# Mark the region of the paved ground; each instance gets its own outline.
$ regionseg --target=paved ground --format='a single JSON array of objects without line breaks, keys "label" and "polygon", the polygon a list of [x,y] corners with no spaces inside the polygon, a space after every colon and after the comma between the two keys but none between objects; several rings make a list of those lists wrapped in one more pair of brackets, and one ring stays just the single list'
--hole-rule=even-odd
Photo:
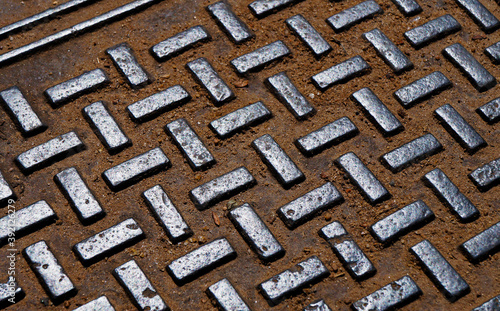
[{"label": "paved ground", "polygon": [[[0,186],[1,216],[16,208],[18,229],[14,244],[16,280],[26,296],[13,306],[5,302],[6,310],[72,310],[105,295],[115,310],[158,309],[212,310],[225,303],[246,304],[252,310],[301,310],[320,298],[333,310],[367,309],[399,304],[402,310],[470,310],[500,295],[499,245],[500,241],[498,183],[500,179],[498,101],[476,110],[499,97],[496,81],[500,71],[494,60],[500,48],[487,48],[499,41],[500,7],[493,1],[446,1],[417,1],[422,11],[405,12],[393,2],[302,0],[260,16],[257,1],[230,1],[232,13],[211,5],[213,17],[205,7],[217,1],[160,1],[105,23],[13,59],[8,58],[24,46],[129,2],[102,0],[63,14],[27,30],[7,35],[0,40],[0,88],[3,107],[0,111],[0,172],[8,186]],[[19,1],[4,0],[0,12],[1,27],[60,4],[41,0]],[[8,217],[0,220],[2,282],[7,281],[9,268]],[[368,295],[384,287],[375,298]],[[15,198],[8,207],[11,189]]]}]

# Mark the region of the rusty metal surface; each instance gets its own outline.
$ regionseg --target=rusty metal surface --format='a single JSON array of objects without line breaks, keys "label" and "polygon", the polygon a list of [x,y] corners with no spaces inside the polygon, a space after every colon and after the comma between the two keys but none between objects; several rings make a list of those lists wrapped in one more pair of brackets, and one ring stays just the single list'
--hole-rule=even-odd
[{"label": "rusty metal surface", "polygon": [[[7,195],[0,208],[0,219],[14,209],[29,227],[16,233],[14,243],[0,245],[0,284],[8,280],[9,267],[15,265],[15,280],[26,296],[18,295],[15,304],[0,304],[6,310],[72,310],[104,295],[116,310],[134,310],[149,303],[177,310],[213,310],[227,306],[246,306],[252,310],[301,310],[320,298],[333,310],[364,309],[363,301],[377,304],[375,292],[398,295],[406,290],[401,310],[471,310],[500,294],[500,256],[498,249],[500,211],[499,178],[500,134],[496,98],[500,97],[499,87],[489,79],[486,87],[475,88],[477,79],[487,73],[500,78],[500,69],[484,51],[500,40],[493,16],[500,17],[500,6],[492,0],[480,1],[491,14],[486,21],[466,8],[480,9],[477,1],[417,0],[422,10],[414,9],[408,17],[398,7],[415,7],[413,1],[377,1],[380,11],[371,1],[337,17],[343,24],[335,29],[325,20],[364,1],[302,0],[257,17],[249,7],[251,0],[225,2],[229,5],[206,7],[217,2],[212,0],[157,1],[150,6],[0,66],[0,92],[16,85],[44,126],[27,135],[15,118],[15,108],[0,109],[0,193]],[[16,49],[131,2],[127,0],[98,0],[0,40],[0,56]],[[18,156],[61,135],[74,132],[86,148],[61,152],[41,167],[26,170],[15,161]],[[53,106],[44,91],[94,69],[103,69],[110,82]],[[36,265],[36,254],[23,256],[23,249],[44,240],[51,259],[72,283],[71,294],[53,300],[41,274],[53,282],[55,276]],[[470,288],[449,300],[441,290],[439,282],[451,287],[437,266],[432,266],[432,253],[423,264],[409,249],[427,239],[439,254]],[[81,197],[93,197],[105,213],[82,223],[78,202],[85,208],[85,199],[71,200],[53,177],[74,166],[83,181],[74,185],[83,189]],[[370,226],[384,220],[401,224],[408,220],[395,212],[420,200],[433,212],[434,218],[409,217],[418,226],[399,228],[394,223],[391,232],[405,232],[388,243],[380,242]],[[82,109],[101,100],[106,104],[106,126],[121,130],[132,143],[111,153],[95,118],[90,124]],[[56,1],[25,1],[3,0],[0,9],[0,28],[60,4]],[[157,60],[150,49],[157,44],[195,26],[202,26],[209,35],[182,50],[172,47],[168,59]],[[144,120],[131,114],[128,106],[179,84],[183,99],[157,100],[165,106]],[[438,34],[412,32],[425,37],[406,40],[405,32],[450,13],[462,27]],[[133,54],[127,61],[138,61],[126,70],[117,68],[106,50],[125,42]],[[446,191],[459,191],[480,214],[462,219]],[[438,167],[442,172],[456,188],[440,190],[421,179]],[[74,247],[88,238],[105,250],[88,263]],[[357,258],[368,259],[376,271],[358,282],[350,270]],[[20,210],[44,199],[57,218],[27,213]],[[281,156],[272,158],[264,143],[257,153],[251,143],[268,133]],[[326,240],[318,234],[321,228],[337,220],[347,232]],[[124,74],[138,69],[152,82],[132,87]],[[278,180],[291,166],[305,176],[286,187]],[[108,186],[104,172],[115,167],[124,170],[115,176],[127,187]],[[243,166],[249,173],[227,185],[218,178]],[[190,267],[189,279],[178,282],[172,263],[179,262]],[[122,223],[124,231],[141,229],[141,239],[122,237],[118,231],[103,231]],[[296,30],[286,21],[299,14],[315,29]],[[161,165],[138,157],[157,148],[166,156]],[[381,186],[390,194],[376,200],[367,199],[371,183]],[[469,132],[486,141],[468,151],[462,141]],[[432,81],[410,86],[416,81],[437,71],[452,82]],[[285,252],[265,260],[266,243],[281,245]],[[333,161],[352,151],[360,161],[337,165]],[[329,183],[339,191],[334,195],[309,193]],[[406,143],[433,136],[432,149]],[[186,65],[200,58],[209,63],[196,73]],[[289,80],[272,88],[265,80],[279,74]],[[239,220],[229,211],[246,203],[247,215]],[[454,108],[453,118],[438,118],[445,103]],[[280,49],[257,57],[250,57],[272,43]],[[234,96],[214,102],[221,85]],[[398,152],[397,168],[380,157]],[[315,55],[314,44],[327,43],[333,48]],[[174,121],[186,124],[183,132],[164,127]],[[210,165],[192,166],[193,159],[206,163],[203,156],[211,155]],[[461,44],[460,53],[441,52],[456,43]],[[383,123],[396,122],[398,130],[386,132]],[[300,38],[301,33],[323,36],[324,40]],[[324,84],[311,78],[326,70]],[[225,293],[211,286],[224,279]],[[2,234],[10,229],[6,218],[0,222]],[[366,87],[372,92],[364,96],[352,94]],[[267,226],[262,237],[252,227]],[[134,267],[120,278],[120,267]],[[219,118],[258,102],[254,105],[224,119]],[[391,305],[398,300],[389,296],[382,304]],[[490,102],[487,113],[475,110]],[[245,31],[240,41],[231,31]],[[400,61],[414,64],[400,71]],[[154,201],[143,192],[156,190]],[[177,220],[185,234],[172,228]],[[399,102],[402,92],[410,101]],[[234,15],[219,11],[230,7]],[[59,151],[36,149],[36,153]],[[287,280],[297,282],[288,289]],[[121,164],[134,158],[131,166]],[[357,248],[343,248],[344,242]]]}]

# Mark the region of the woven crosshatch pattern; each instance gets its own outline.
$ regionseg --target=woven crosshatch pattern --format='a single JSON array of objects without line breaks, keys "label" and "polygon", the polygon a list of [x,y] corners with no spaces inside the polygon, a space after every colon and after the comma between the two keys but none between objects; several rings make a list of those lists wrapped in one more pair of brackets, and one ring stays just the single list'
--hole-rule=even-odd
[{"label": "woven crosshatch pattern", "polygon": [[[391,310],[464,310],[499,305],[500,198],[497,191],[500,180],[499,136],[500,95],[498,91],[500,7],[494,1],[372,1],[284,0],[228,1],[72,1],[63,4],[7,2],[2,18],[0,32],[0,213],[0,252],[7,260],[0,260],[0,306],[9,310],[181,310]],[[16,305],[9,303],[9,254],[15,253]],[[16,209],[16,224],[9,223],[8,212]],[[39,12],[33,23],[18,21]],[[9,240],[9,232],[15,232],[15,241]]]}]

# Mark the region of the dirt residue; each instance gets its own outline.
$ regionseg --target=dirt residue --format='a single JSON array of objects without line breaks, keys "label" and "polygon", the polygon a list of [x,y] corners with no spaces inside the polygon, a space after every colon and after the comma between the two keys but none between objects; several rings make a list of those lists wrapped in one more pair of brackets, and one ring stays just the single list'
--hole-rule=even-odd
[{"label": "dirt residue", "polygon": [[[500,77],[500,70],[483,53],[484,48],[498,41],[496,33],[487,36],[454,1],[419,1],[424,12],[411,18],[404,17],[390,1],[381,3],[384,13],[340,33],[335,33],[324,20],[360,1],[333,2],[322,0],[303,1],[263,19],[253,17],[247,7],[251,0],[229,2],[257,37],[239,46],[232,43],[205,11],[205,6],[216,1],[164,1],[136,14],[67,41],[0,69],[0,90],[17,84],[48,127],[47,131],[30,138],[23,138],[5,112],[0,109],[0,169],[18,196],[17,209],[45,198],[57,214],[60,221],[16,241],[19,250],[42,239],[46,241],[78,289],[78,294],[62,305],[45,305],[47,295],[21,255],[18,259],[18,280],[27,297],[11,310],[67,310],[106,294],[117,310],[134,310],[133,304],[111,273],[118,266],[131,259],[136,260],[161,296],[173,310],[215,310],[205,292],[209,285],[227,277],[253,310],[271,309],[257,289],[258,284],[316,254],[332,273],[329,277],[276,306],[272,310],[300,310],[316,299],[323,298],[333,310],[348,310],[351,303],[409,273],[425,294],[403,310],[469,310],[498,294],[500,281],[499,253],[475,266],[457,249],[460,244],[500,220],[498,187],[480,193],[467,176],[472,170],[498,157],[500,141],[498,124],[489,126],[475,112],[476,108],[497,97],[499,85],[484,93],[478,93],[456,67],[442,56],[441,49],[459,41],[496,77]],[[85,268],[70,249],[76,243],[129,217],[135,218],[147,237],[132,247]],[[183,286],[176,285],[164,269],[168,263],[205,243],[221,236],[227,237],[239,256],[235,259]],[[470,285],[471,293],[451,304],[423,272],[407,249],[424,239],[429,239]],[[287,251],[284,257],[264,265],[243,240],[227,217],[228,207],[249,202]],[[171,168],[119,192],[112,192],[101,178],[102,171],[160,145],[172,162]],[[331,221],[340,221],[377,268],[377,273],[366,281],[356,282],[350,277],[329,246],[316,232]],[[374,222],[421,198],[436,214],[436,219],[423,227],[406,235],[389,247],[378,244],[366,229]],[[345,201],[293,230],[289,230],[275,213],[280,206],[321,185],[330,180],[343,194]],[[86,150],[27,176],[23,175],[13,163],[16,156],[34,146],[74,129],[87,146]],[[108,214],[103,219],[89,226],[82,225],[53,181],[54,174],[75,165]],[[188,196],[188,190],[242,165],[248,168],[258,181],[253,188],[203,211],[197,210]],[[176,245],[172,244],[145,204],[140,193],[160,183],[194,232],[193,237]],[[287,190],[283,189],[250,145],[254,139],[269,132],[306,175],[305,181]],[[218,163],[206,171],[193,172],[175,145],[162,129],[167,123],[185,117],[213,154]],[[462,224],[420,179],[434,167],[440,167],[479,210],[482,215],[472,223]],[[82,116],[81,109],[98,100],[107,101],[110,112],[133,142],[132,146],[115,155],[108,153]],[[42,94],[45,89],[94,68],[103,68],[112,80],[111,85],[53,110]],[[294,140],[344,116],[348,116],[361,131],[358,135],[313,157],[304,157],[294,145]],[[194,99],[184,105],[142,124],[135,124],[125,111],[125,106],[176,84],[184,86]],[[103,1],[0,41],[0,54],[41,38],[129,1]],[[354,151],[389,191],[393,198],[371,206],[333,161],[348,151]],[[426,133],[431,133],[445,146],[443,151],[396,174],[391,173],[379,161],[380,155]],[[274,118],[227,139],[218,139],[207,126],[212,120],[256,101],[262,101],[272,112]],[[403,132],[385,139],[348,96],[362,87],[370,87],[405,126]],[[487,141],[488,146],[470,156],[436,120],[432,111],[449,102]],[[264,79],[283,70],[317,110],[316,115],[300,122],[264,87]],[[455,86],[406,111],[392,96],[395,90],[436,70],[443,72]],[[236,99],[220,107],[214,106],[201,86],[195,82],[184,65],[199,57],[206,57],[236,94]],[[200,24],[205,26],[213,39],[166,62],[157,63],[147,51],[151,46],[185,29]],[[131,90],[105,53],[105,49],[122,42],[129,43],[143,66],[156,80],[140,90]],[[238,76],[229,64],[229,60],[279,39],[283,40],[292,51],[292,55],[245,77]],[[444,14],[452,14],[464,29],[417,51],[402,37],[405,31]],[[310,76],[356,55],[362,56],[372,68],[369,73],[323,92],[318,91],[311,83]],[[415,69],[396,76],[360,35],[378,27],[414,62]],[[334,48],[327,56],[318,60],[286,26],[285,19],[300,12]],[[49,2],[3,0],[0,16],[3,25],[47,8]],[[482,0],[483,5],[500,18],[500,7],[491,0]],[[7,261],[0,260],[0,271],[7,271]]]}]

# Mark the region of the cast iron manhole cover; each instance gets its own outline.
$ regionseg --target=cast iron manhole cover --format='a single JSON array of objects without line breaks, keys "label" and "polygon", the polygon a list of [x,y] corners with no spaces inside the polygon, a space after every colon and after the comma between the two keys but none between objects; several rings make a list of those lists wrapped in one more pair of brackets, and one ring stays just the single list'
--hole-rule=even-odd
[{"label": "cast iron manhole cover", "polygon": [[344,1],[310,0],[203,1],[119,0],[24,1],[2,0],[0,12],[0,116],[0,253],[0,303],[7,310],[318,310],[500,310],[500,226],[498,184],[500,180],[500,99],[496,77],[500,77],[499,5],[491,0],[348,0]]}]

